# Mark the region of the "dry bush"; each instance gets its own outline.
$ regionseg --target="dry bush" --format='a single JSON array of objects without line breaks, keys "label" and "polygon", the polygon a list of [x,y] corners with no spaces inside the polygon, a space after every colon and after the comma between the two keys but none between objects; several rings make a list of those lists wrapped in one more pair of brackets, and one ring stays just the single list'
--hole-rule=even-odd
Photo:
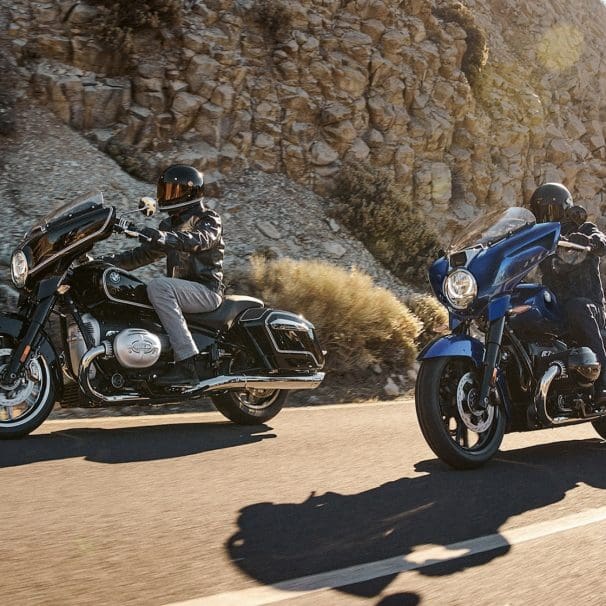
[{"label": "dry bush", "polygon": [[99,5],[104,9],[101,18],[95,23],[96,33],[100,41],[109,46],[120,46],[124,52],[132,51],[132,33],[138,31],[147,29],[154,30],[169,26],[180,26],[182,17],[182,0],[147,0],[143,2],[134,2],[130,0],[92,0],[95,4]]},{"label": "dry bush", "polygon": [[418,294],[410,297],[406,302],[409,309],[420,319],[423,324],[423,329],[418,338],[417,341],[421,346],[426,344],[436,336],[444,332],[448,329],[448,323],[449,319],[447,310],[434,296],[426,294]]},{"label": "dry bush", "polygon": [[434,257],[438,247],[437,237],[417,211],[413,209],[410,198],[399,190],[390,174],[383,170],[357,162],[351,162],[344,165],[337,179],[332,194],[336,202],[333,214],[338,218],[365,244],[369,251],[397,276],[408,281],[426,281],[429,262]]},{"label": "dry bush", "polygon": [[488,59],[488,52],[487,37],[485,32],[477,23],[471,10],[459,2],[455,2],[437,7],[433,10],[434,15],[445,22],[453,22],[463,28],[467,35],[466,42],[467,47],[463,57],[461,69],[465,74],[471,87],[474,87],[478,81],[481,71]]},{"label": "dry bush", "polygon": [[297,261],[290,259],[268,260],[259,255],[252,258],[251,274],[254,287],[251,293],[263,299],[268,305],[302,314],[315,325],[322,346],[328,350],[327,370],[344,373],[367,370],[370,365],[376,362],[387,368],[401,368],[412,364],[417,352],[415,341],[422,327],[418,319],[389,291],[374,285],[370,277],[356,270],[348,271],[325,262],[315,261]]},{"label": "dry bush", "polygon": [[253,8],[254,12],[254,19],[264,30],[270,39],[276,42],[286,32],[290,30],[291,22],[291,16],[284,0],[257,0]]}]

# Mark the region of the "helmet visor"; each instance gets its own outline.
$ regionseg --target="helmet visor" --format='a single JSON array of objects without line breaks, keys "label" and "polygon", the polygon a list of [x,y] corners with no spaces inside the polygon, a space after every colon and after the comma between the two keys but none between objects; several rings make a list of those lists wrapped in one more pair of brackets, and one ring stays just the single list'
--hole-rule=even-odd
[{"label": "helmet visor", "polygon": [[179,183],[170,183],[159,182],[157,188],[157,199],[163,202],[169,203],[172,201],[182,201],[187,198],[191,191],[192,188]]},{"label": "helmet visor", "polygon": [[562,204],[557,202],[544,202],[540,207],[540,215],[539,220],[543,222],[552,222],[561,221],[565,216],[565,208],[563,208]]}]

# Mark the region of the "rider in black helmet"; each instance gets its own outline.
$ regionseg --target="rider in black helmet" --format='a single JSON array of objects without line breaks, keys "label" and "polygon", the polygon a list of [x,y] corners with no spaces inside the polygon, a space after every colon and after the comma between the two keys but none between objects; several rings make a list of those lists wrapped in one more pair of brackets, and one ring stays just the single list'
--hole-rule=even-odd
[{"label": "rider in black helmet", "polygon": [[182,313],[200,313],[212,311],[221,304],[224,290],[222,269],[224,253],[221,219],[217,213],[204,207],[203,200],[204,183],[202,174],[192,166],[178,164],[169,167],[161,175],[157,184],[157,209],[168,213],[169,217],[161,222],[158,229],[132,227],[143,235],[141,246],[120,254],[105,257],[109,262],[129,270],[149,264],[165,256],[167,263],[167,277],[153,278],[147,286],[148,296],[169,336],[176,363],[156,379],[160,385],[194,385],[199,381],[193,359],[199,352]]},{"label": "rider in black helmet", "polygon": [[530,209],[539,223],[557,221],[561,223],[561,235],[563,239],[588,247],[590,251],[582,262],[573,266],[566,266],[555,256],[550,257],[540,265],[543,276],[543,282],[556,296],[565,311],[569,331],[580,345],[589,347],[595,352],[602,367],[602,372],[595,386],[596,400],[600,403],[606,403],[606,351],[600,330],[605,328],[606,324],[604,295],[599,270],[600,259],[606,252],[606,235],[599,230],[595,224],[587,221],[587,213],[583,207],[573,205],[572,197],[568,189],[560,183],[546,183],[536,189],[529,202]]}]

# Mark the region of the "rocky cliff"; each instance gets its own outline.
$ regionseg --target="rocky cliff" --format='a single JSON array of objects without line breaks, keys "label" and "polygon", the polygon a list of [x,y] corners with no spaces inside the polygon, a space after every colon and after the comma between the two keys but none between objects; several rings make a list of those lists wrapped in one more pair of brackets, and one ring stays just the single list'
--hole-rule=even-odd
[{"label": "rocky cliff", "polygon": [[7,14],[6,23],[11,51],[32,91],[65,122],[86,135],[136,173],[152,176],[157,167],[171,161],[191,162],[205,171],[208,181],[220,183],[223,176],[246,167],[281,173],[321,193],[328,191],[343,162],[351,158],[387,168],[410,197],[440,230],[450,231],[488,207],[519,204],[543,180],[562,180],[601,223],[606,167],[604,120],[606,7],[598,0],[548,1],[468,0],[461,4],[447,0],[204,0],[140,3],[136,9],[116,0],[51,0],[40,2],[0,0]]}]

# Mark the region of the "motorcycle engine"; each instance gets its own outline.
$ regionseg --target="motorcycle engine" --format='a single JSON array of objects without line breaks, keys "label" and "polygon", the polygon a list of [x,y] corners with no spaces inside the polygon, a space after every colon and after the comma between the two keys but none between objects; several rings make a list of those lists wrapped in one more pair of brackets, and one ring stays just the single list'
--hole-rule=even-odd
[{"label": "motorcycle engine", "polygon": [[541,357],[538,364],[539,377],[553,364],[557,364],[561,367],[563,372],[557,380],[561,381],[565,380],[573,386],[588,388],[596,381],[600,374],[601,370],[601,366],[597,359],[596,354],[589,347],[579,347],[566,350],[562,352],[548,354]]},{"label": "motorcycle engine", "polygon": [[121,366],[128,368],[146,368],[154,365],[159,359],[162,352],[162,342],[159,336],[147,330],[138,328],[131,328],[120,331],[115,337],[113,343],[114,355]]}]

